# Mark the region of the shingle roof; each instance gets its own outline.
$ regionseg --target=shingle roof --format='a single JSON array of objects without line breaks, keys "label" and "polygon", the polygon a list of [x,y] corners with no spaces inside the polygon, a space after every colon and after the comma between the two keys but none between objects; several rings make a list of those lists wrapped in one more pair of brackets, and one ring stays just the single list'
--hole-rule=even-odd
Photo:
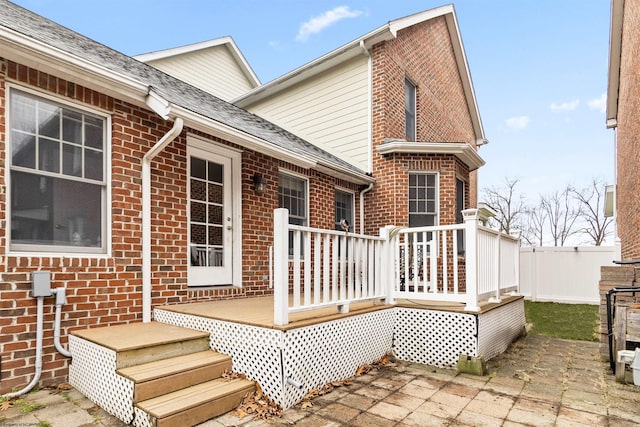
[{"label": "shingle roof", "polygon": [[151,87],[167,101],[204,117],[226,125],[298,155],[317,160],[328,166],[332,165],[361,176],[366,173],[358,168],[268,121],[220,99],[206,92],[126,55],[8,1],[0,0],[0,25],[38,41],[84,59],[94,64],[125,76]]}]

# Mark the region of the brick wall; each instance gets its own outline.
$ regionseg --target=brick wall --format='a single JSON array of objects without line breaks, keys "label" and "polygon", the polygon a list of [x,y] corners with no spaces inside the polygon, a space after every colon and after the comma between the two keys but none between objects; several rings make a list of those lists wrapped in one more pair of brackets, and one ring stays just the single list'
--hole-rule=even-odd
[{"label": "brick wall", "polygon": [[405,139],[404,82],[408,77],[417,87],[417,140],[427,142],[467,142],[475,148],[475,135],[444,17],[440,17],[410,27],[399,32],[396,39],[378,44],[372,50],[372,107],[373,171],[377,183],[373,191],[369,193],[365,202],[367,207],[367,233],[377,233],[378,228],[389,224],[389,218],[395,218],[395,225],[408,225],[408,171],[440,171],[440,224],[455,223],[455,180],[457,176],[467,183],[466,189],[468,206],[476,206],[476,173],[470,174],[468,168],[451,155],[380,155],[375,148],[387,138]]},{"label": "brick wall", "polygon": [[640,169],[637,164],[640,157],[640,144],[638,140],[640,132],[640,73],[640,3],[628,0],[624,4],[624,14],[619,94],[617,140],[617,226],[622,245],[622,259],[635,259],[640,258],[640,193],[637,188],[640,181]]},{"label": "brick wall", "polygon": [[[33,377],[35,360],[36,300],[30,296],[31,272],[41,270],[52,271],[52,287],[67,287],[67,304],[63,308],[61,336],[66,347],[69,332],[89,327],[106,326],[141,320],[142,300],[141,158],[170,129],[170,125],[151,112],[91,90],[0,58],[0,364],[0,393],[24,387]],[[15,256],[7,253],[5,158],[6,149],[5,94],[7,80],[112,113],[112,164],[111,173],[112,257],[57,256]],[[152,163],[152,277],[152,306],[203,300],[224,299],[268,294],[268,247],[272,242],[273,209],[277,208],[278,168],[300,173],[309,177],[311,226],[332,229],[334,225],[334,188],[338,186],[357,191],[358,186],[318,172],[303,169],[250,150],[242,152],[242,209],[243,235],[242,288],[188,288],[187,283],[187,177],[186,134],[191,134],[236,148],[233,144],[187,128]],[[68,361],[54,349],[53,338],[54,298],[45,298],[43,363],[42,386],[66,381]],[[263,195],[253,192],[252,176],[256,171],[265,177],[267,188]]]}]

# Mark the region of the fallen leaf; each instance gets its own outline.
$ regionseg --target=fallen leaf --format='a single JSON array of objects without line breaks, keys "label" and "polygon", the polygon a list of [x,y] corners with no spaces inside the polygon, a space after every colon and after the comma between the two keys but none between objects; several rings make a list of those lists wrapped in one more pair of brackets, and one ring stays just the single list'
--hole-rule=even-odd
[{"label": "fallen leaf", "polygon": [[7,401],[3,401],[0,405],[0,411],[4,411],[10,408],[13,404],[13,402],[9,400],[5,400]]}]

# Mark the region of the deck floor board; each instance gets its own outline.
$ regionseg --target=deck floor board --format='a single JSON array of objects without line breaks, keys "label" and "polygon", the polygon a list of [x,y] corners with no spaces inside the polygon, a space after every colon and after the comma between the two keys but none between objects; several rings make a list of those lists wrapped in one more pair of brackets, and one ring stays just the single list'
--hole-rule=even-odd
[{"label": "deck floor board", "polygon": [[[363,302],[351,304],[348,313],[338,313],[336,307],[331,307],[293,313],[289,315],[289,324],[284,326],[275,325],[273,321],[274,317],[274,303],[273,296],[263,296],[250,298],[199,302],[156,307],[159,309],[178,313],[255,326],[282,330],[286,330],[315,324],[373,311],[387,309],[397,306],[411,308],[447,311],[465,313],[464,304],[410,300],[397,300],[394,305],[385,305],[379,302]],[[522,296],[504,296],[500,303],[480,302],[480,313],[487,312]]]}]

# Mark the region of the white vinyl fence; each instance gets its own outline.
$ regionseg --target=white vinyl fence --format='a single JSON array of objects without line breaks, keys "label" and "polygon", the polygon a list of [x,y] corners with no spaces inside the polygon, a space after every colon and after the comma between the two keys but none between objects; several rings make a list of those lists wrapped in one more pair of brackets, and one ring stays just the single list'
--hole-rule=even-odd
[{"label": "white vinyl fence", "polygon": [[549,301],[565,303],[599,304],[600,300],[599,292],[600,266],[612,265],[613,260],[620,259],[619,247],[613,246],[578,246],[576,247],[528,247],[520,249],[520,293],[532,301]]}]

